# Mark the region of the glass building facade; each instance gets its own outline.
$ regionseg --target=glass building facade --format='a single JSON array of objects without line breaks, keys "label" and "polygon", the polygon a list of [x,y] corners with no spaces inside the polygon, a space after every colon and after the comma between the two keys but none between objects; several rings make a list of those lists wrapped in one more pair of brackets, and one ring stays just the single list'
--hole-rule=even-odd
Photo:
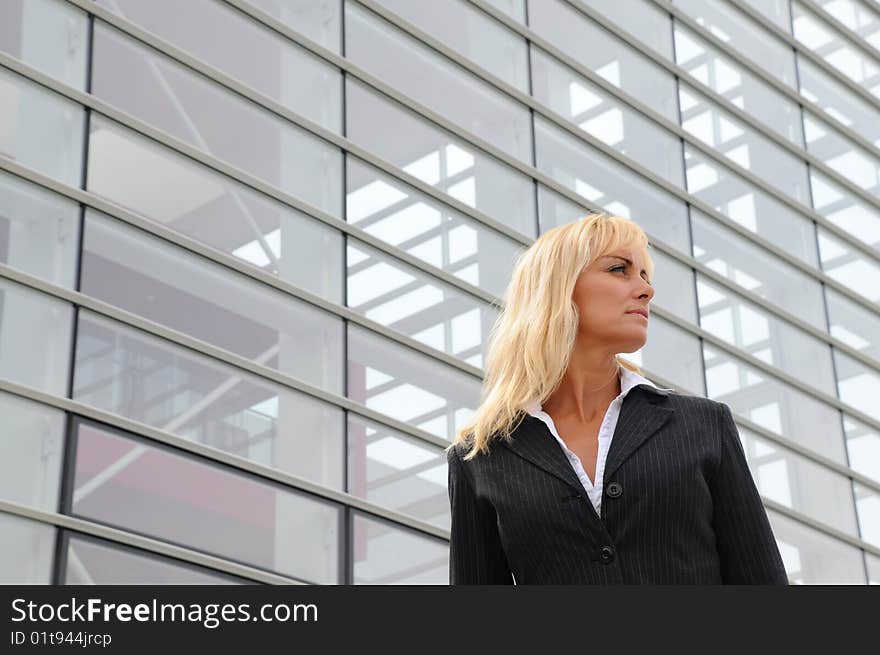
[{"label": "glass building facade", "polygon": [[792,584],[880,584],[880,5],[873,0],[294,0],[5,0],[0,9],[0,581],[7,583],[213,583],[446,584],[449,518],[444,447],[478,404],[486,342],[516,255],[543,231],[600,208],[633,219],[649,232],[657,271],[649,343],[628,357],[657,383],[730,404]]}]

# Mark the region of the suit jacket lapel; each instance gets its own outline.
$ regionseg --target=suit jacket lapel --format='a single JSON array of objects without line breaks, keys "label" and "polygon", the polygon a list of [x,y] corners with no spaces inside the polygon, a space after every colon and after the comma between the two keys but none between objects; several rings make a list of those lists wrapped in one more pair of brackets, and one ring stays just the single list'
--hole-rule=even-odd
[{"label": "suit jacket lapel", "polygon": [[584,489],[573,468],[562,449],[545,424],[539,419],[527,415],[515,431],[510,442],[502,440],[502,444],[523,458],[550,474],[555,476],[568,484],[577,492],[583,493]]},{"label": "suit jacket lapel", "polygon": [[624,399],[608,453],[602,482],[609,480],[625,460],[637,450],[642,444],[653,436],[666,422],[674,411],[669,405],[668,395],[666,391],[644,384],[640,384],[633,388]]}]

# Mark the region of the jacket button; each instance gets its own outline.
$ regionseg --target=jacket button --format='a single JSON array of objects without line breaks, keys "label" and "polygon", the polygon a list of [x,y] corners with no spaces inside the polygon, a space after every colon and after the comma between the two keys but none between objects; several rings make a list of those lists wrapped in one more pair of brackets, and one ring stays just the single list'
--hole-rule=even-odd
[{"label": "jacket button", "polygon": [[608,486],[606,490],[606,495],[611,498],[616,498],[621,496],[623,491],[622,487],[623,486],[616,482],[611,482]]},{"label": "jacket button", "polygon": [[600,553],[600,558],[603,563],[608,564],[614,561],[615,555],[615,551],[612,546],[606,545],[601,548]]}]

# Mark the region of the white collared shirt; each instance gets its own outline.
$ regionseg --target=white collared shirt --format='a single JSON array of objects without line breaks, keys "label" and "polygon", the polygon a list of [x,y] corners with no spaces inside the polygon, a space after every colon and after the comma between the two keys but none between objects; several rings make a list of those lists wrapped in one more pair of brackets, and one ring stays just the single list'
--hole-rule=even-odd
[{"label": "white collared shirt", "polygon": [[[584,469],[579,457],[569,449],[561,438],[551,417],[543,410],[539,402],[525,408],[529,414],[543,421],[562,448],[579,479],[596,511],[597,515],[601,516],[601,504],[603,492],[603,481],[605,464],[624,398],[632,388],[640,384],[646,384],[659,389],[654,383],[640,375],[622,366],[619,366],[621,392],[609,405],[598,433],[598,448],[595,472],[596,483],[592,482]],[[667,391],[675,391],[672,389],[663,389]]]}]

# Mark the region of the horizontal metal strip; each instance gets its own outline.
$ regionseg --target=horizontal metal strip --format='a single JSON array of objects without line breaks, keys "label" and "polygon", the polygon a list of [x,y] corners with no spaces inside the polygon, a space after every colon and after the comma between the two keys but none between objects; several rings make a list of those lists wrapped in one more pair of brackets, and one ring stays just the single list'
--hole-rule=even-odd
[{"label": "horizontal metal strip", "polygon": [[[409,337],[366,318],[341,305],[336,304],[267,273],[228,254],[210,247],[154,221],[142,217],[90,193],[64,184],[0,155],[0,169],[20,177],[120,220],[126,223],[239,273],[357,324],[369,330],[482,379],[483,370],[446,353],[425,345]],[[730,282],[728,278],[699,262],[683,256],[678,261],[694,269],[726,290],[759,306],[775,316],[831,346],[880,373],[880,362],[771,303],[754,293]],[[499,309],[503,307],[503,300],[489,296],[480,300]],[[674,315],[655,305],[654,309],[663,318]],[[429,275],[435,274],[430,268],[424,269],[418,261],[412,264]],[[467,292],[468,290],[457,286],[455,277],[452,281],[444,278],[443,281]]]},{"label": "horizontal metal strip", "polygon": [[[380,413],[352,400],[315,387],[296,378],[258,364],[189,336],[146,320],[79,293],[48,283],[6,266],[0,265],[0,278],[6,278],[65,301],[70,302],[203,355],[216,359],[232,366],[337,406],[437,447],[447,447],[448,441],[408,424]],[[880,483],[809,449],[789,438],[778,435],[747,419],[734,415],[738,423],[766,439],[779,444],[841,474],[854,479],[880,492]],[[843,409],[880,432],[880,423],[858,412],[849,411],[844,404]],[[646,376],[670,388],[677,386],[663,377],[643,369]],[[682,319],[671,315],[668,320],[678,324]],[[762,361],[748,355],[752,362],[766,366]],[[728,351],[732,350],[721,341],[717,346]],[[693,391],[682,389],[684,393],[695,395]],[[732,352],[734,356],[744,359],[742,355]]]},{"label": "horizontal metal strip", "polygon": [[143,550],[147,552],[171,558],[239,577],[273,585],[302,584],[310,584],[293,578],[287,577],[193,550],[84,519],[38,509],[10,501],[0,499],[0,512],[35,521]]},{"label": "horizontal metal strip", "polygon": [[[672,183],[599,140],[547,106],[470,61],[411,23],[372,0],[347,0],[359,4],[395,26],[520,103],[527,106],[580,141],[598,149],[666,191],[687,202],[692,202],[693,198],[686,190]],[[653,121],[666,131],[682,139],[713,160],[732,170],[766,193],[770,194],[798,213],[815,221],[839,237],[872,257],[880,259],[880,251],[857,239],[849,232],[829,221],[811,207],[784,194],[748,169],[730,160],[676,124],[628,96],[624,99],[615,86],[609,85],[618,99],[632,102],[633,108]],[[676,73],[742,120],[791,154],[803,160],[867,203],[875,205],[880,213],[880,200],[851,181],[805,150],[775,132],[679,67],[675,66]],[[868,149],[875,153],[880,164],[880,150],[869,143]],[[482,8],[484,4],[472,0],[474,5]],[[521,30],[530,34],[526,38],[533,35],[526,29]],[[592,73],[591,80],[599,76]]]},{"label": "horizontal metal strip", "polygon": [[[66,0],[91,11],[124,32],[261,106],[385,171],[391,175],[448,205],[452,208],[492,227],[498,226],[497,221],[469,207],[356,146],[345,139],[303,118],[268,98],[137,27],[107,11],[84,0]],[[820,280],[856,302],[865,303],[866,299],[814,268],[731,220],[699,199],[691,198],[689,202],[727,227],[810,276]],[[492,146],[473,138],[441,117],[432,118],[432,113],[371,77],[363,74],[362,79],[379,91],[464,139],[494,156],[508,157]],[[321,57],[349,71],[355,69],[347,61],[306,39],[285,25],[264,15],[267,26]],[[517,161],[516,166],[525,167],[526,173],[576,204],[595,210],[601,208],[534,169]],[[603,143],[584,133],[580,136],[593,146],[614,157],[622,157]],[[842,230],[839,237],[857,249],[862,250],[867,246]],[[46,79],[45,85],[60,93],[66,94],[51,78],[27,75],[36,81]],[[674,250],[653,236],[651,241],[665,251]],[[518,240],[528,244],[529,238],[505,227],[508,233],[518,234]],[[873,303],[867,307],[880,315],[880,305]],[[251,8],[249,15],[258,15],[259,10]],[[237,7],[245,4],[236,0],[232,3]],[[828,231],[840,230],[836,226]],[[87,105],[87,101],[78,100]]]},{"label": "horizontal metal strip", "polygon": [[[777,26],[771,21],[766,19],[762,14],[743,3],[727,3],[737,11],[752,18],[756,25],[772,36],[786,44],[859,97],[868,104],[875,108],[880,110],[880,101],[863,87],[838,71],[821,57],[805,46],[787,32]],[[668,13],[683,22],[689,21],[694,22],[684,11],[667,0],[651,0]],[[564,0],[570,3],[580,0]],[[802,3],[805,7],[808,3]]]},{"label": "horizontal metal strip", "polygon": [[279,484],[287,488],[308,493],[341,505],[352,507],[368,515],[389,520],[427,535],[448,539],[448,532],[434,525],[408,515],[371,502],[345,492],[337,490],[227,452],[202,443],[196,442],[81,402],[54,395],[0,377],[0,390],[88,419],[109,425],[124,431],[186,452],[208,461],[216,462],[257,477],[267,482]]}]

